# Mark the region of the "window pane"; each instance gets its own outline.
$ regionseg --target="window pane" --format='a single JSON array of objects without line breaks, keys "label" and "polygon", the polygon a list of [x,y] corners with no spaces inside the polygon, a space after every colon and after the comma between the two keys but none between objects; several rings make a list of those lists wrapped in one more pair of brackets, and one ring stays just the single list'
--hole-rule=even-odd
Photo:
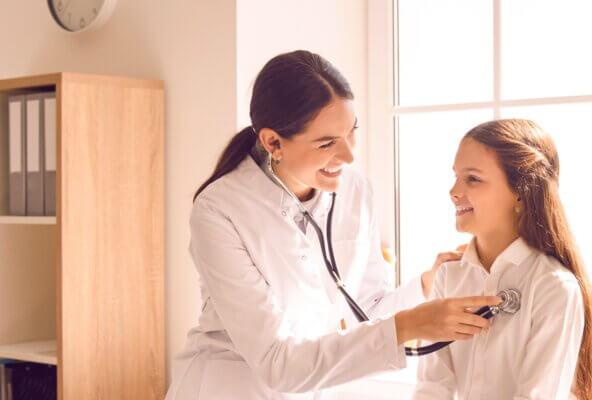
[{"label": "window pane", "polygon": [[592,25],[590,21],[592,14],[592,0],[565,0],[561,1],[543,0],[503,1],[502,8],[502,94],[504,99],[580,95],[592,94],[592,53],[590,43],[592,35]]},{"label": "window pane", "polygon": [[470,129],[480,123],[492,119],[493,112],[489,110],[472,110],[449,112],[407,115],[400,116],[399,122],[400,136],[400,216],[401,264],[402,282],[406,282],[432,266],[438,252],[447,251],[467,242],[471,237],[455,231],[455,210],[448,193],[454,182],[453,163],[460,139]]},{"label": "window pane", "polygon": [[491,1],[459,0],[399,0],[398,24],[399,38],[399,53],[400,105],[426,105],[442,103],[460,103],[476,101],[488,101],[492,100],[493,49],[492,5]]},{"label": "window pane", "polygon": [[592,207],[592,188],[590,184],[590,149],[592,145],[592,121],[590,117],[592,113],[592,103],[566,105],[521,107],[502,110],[502,117],[507,118],[527,118],[535,121],[552,135],[558,149],[560,161],[560,194],[568,219],[571,228],[581,252],[588,271],[592,276]]}]

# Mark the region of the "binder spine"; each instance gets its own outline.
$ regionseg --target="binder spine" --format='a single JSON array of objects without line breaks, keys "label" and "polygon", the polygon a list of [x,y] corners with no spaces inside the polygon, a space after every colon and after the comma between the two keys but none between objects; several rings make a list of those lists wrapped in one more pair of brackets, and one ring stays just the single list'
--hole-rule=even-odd
[{"label": "binder spine", "polygon": [[34,94],[30,95],[26,95],[25,101],[26,105],[26,147],[27,151],[26,188],[26,215],[33,216],[40,216],[44,214],[44,200],[42,162],[43,147],[42,144],[42,128],[41,98],[39,94]]},{"label": "binder spine", "polygon": [[26,215],[26,134],[26,120],[24,96],[10,96],[8,100],[9,108],[9,214],[20,216]]},{"label": "binder spine", "polygon": [[57,153],[56,140],[57,124],[55,92],[44,94],[42,105],[42,112],[43,118],[42,131],[44,153],[42,163],[42,168],[44,176],[44,214],[48,216],[56,216],[56,159]]}]

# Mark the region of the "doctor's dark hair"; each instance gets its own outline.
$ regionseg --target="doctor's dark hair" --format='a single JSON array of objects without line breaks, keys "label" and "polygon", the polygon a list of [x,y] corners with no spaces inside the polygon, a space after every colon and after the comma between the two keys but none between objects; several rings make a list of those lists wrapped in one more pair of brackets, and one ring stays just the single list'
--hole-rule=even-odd
[{"label": "doctor's dark hair", "polygon": [[592,400],[592,287],[584,269],[584,265],[569,228],[558,190],[559,180],[559,159],[555,145],[551,137],[532,121],[516,119],[490,121],[475,127],[464,136],[470,138],[495,151],[499,162],[505,173],[509,186],[520,199],[522,206],[518,219],[518,233],[529,245],[558,260],[575,275],[582,293],[584,306],[585,326],[573,389],[580,400]]},{"label": "doctor's dark hair", "polygon": [[308,123],[316,117],[322,109],[331,102],[333,98],[353,99],[353,94],[347,81],[333,65],[317,54],[302,50],[276,56],[267,62],[256,78],[250,104],[250,117],[252,125],[245,128],[234,136],[223,151],[212,174],[199,188],[193,198],[193,202],[208,185],[232,171],[247,157],[257,140],[259,131],[264,128],[272,129],[282,137],[288,139],[304,131]]}]

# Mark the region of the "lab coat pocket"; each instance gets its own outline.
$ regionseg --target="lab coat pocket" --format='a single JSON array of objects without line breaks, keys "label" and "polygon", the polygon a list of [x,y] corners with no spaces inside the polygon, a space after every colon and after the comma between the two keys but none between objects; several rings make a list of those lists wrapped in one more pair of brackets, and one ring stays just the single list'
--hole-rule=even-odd
[{"label": "lab coat pocket", "polygon": [[273,398],[273,394],[261,383],[257,380],[248,366],[244,361],[212,359],[207,361],[202,379],[202,383],[199,395],[197,400],[233,400],[237,399],[254,400],[265,400]]}]

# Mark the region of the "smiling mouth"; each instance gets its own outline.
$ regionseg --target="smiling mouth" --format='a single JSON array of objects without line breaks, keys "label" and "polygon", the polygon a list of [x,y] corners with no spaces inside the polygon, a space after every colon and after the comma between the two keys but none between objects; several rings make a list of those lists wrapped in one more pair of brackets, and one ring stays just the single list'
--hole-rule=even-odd
[{"label": "smiling mouth", "polygon": [[462,206],[457,206],[456,209],[456,216],[460,216],[465,215],[471,212],[473,212],[473,208],[472,207]]},{"label": "smiling mouth", "polygon": [[322,175],[332,178],[337,177],[341,174],[342,170],[341,166],[336,168],[324,168],[320,170],[319,170]]}]

